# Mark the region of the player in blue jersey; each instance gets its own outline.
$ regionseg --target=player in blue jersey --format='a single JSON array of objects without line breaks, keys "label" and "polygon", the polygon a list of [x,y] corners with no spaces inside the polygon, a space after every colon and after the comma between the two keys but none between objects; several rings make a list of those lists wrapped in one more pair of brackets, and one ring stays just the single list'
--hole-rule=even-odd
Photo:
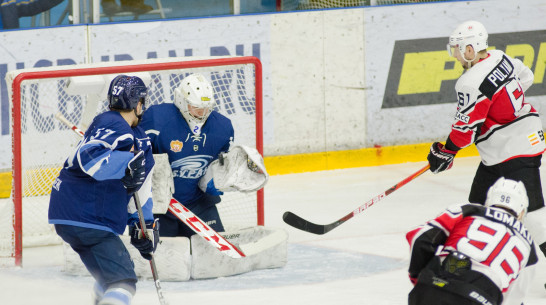
[{"label": "player in blue jersey", "polygon": [[[217,159],[220,153],[227,152],[234,137],[234,130],[230,120],[214,110],[215,102],[213,96],[213,90],[209,82],[201,74],[193,74],[184,78],[176,90],[174,103],[166,103],[149,107],[144,114],[141,125],[151,139],[154,153],[167,153],[172,170],[175,190],[173,197],[189,209],[214,229],[221,232],[224,230],[216,205],[220,200],[220,193],[211,182],[205,192],[199,187],[199,180],[205,173],[211,162]],[[160,236],[190,236],[195,233],[168,211],[165,215],[156,215],[161,221]]]},{"label": "player in blue jersey", "polygon": [[[132,261],[128,251],[119,237],[128,225],[132,244],[138,249],[143,257],[149,260],[159,241],[158,222],[153,220],[151,192],[151,172],[154,165],[150,140],[142,128],[138,125],[143,112],[147,93],[147,89],[141,78],[119,75],[111,82],[108,92],[108,99],[110,110],[96,116],[73,154],[66,160],[58,178],[53,182],[49,208],[49,223],[54,224],[57,234],[78,253],[82,261],[95,280],[95,304],[130,304],[132,297],[135,293],[137,279]],[[135,192],[139,194],[147,229],[153,229],[152,240],[142,237],[138,216],[132,197]]]}]

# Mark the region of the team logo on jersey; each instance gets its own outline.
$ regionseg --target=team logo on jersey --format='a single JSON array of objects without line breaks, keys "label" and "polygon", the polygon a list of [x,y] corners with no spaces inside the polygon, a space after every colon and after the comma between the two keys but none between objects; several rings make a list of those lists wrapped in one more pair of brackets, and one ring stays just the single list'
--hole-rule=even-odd
[{"label": "team logo on jersey", "polygon": [[457,112],[455,116],[456,119],[464,123],[468,123],[470,119],[469,116],[465,115],[460,112]]},{"label": "team logo on jersey", "polygon": [[183,146],[183,142],[182,142],[178,140],[172,140],[170,144],[170,150],[174,152],[180,152],[182,150]]},{"label": "team logo on jersey", "polygon": [[204,175],[205,172],[213,157],[209,155],[196,155],[194,156],[189,156],[175,161],[171,163],[172,173],[173,171],[173,177],[179,177],[184,178],[195,179],[199,178]]},{"label": "team logo on jersey", "polygon": [[531,145],[535,145],[540,143],[540,140],[538,135],[536,134],[538,133],[533,133],[528,136],[528,139],[531,144]]}]

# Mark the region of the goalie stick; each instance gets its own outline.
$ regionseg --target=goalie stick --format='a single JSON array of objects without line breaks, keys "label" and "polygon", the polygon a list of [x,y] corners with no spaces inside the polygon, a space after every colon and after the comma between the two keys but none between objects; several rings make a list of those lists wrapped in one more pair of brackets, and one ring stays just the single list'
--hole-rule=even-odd
[{"label": "goalie stick", "polygon": [[218,250],[232,258],[240,258],[245,257],[245,254],[239,249],[228,241],[188,209],[175,199],[172,197],[169,207],[169,211],[185,224],[202,237],[211,245],[217,248]]},{"label": "goalie stick", "polygon": [[[212,246],[216,248],[221,252],[233,258],[241,258],[247,256],[241,250],[229,242],[199,218],[192,212],[175,199],[173,197],[169,205],[169,209],[175,216],[208,242]],[[70,128],[76,133],[83,137],[85,133],[82,131],[69,121],[59,112],[54,116],[60,121]]]},{"label": "goalie stick", "polygon": [[[151,260],[149,260],[151,270],[159,300],[161,305],[169,305],[163,295],[161,286],[160,285],[160,281],[157,270],[153,253],[151,253]],[[152,240],[149,235],[145,222],[139,197],[136,191],[133,196],[138,215],[141,231],[147,239]],[[55,117],[76,133],[82,137],[84,136],[84,132],[80,130],[77,126],[68,121],[60,112],[55,115]]]},{"label": "goalie stick", "polygon": [[426,166],[411,175],[375,197],[374,197],[348,214],[336,221],[332,223],[324,225],[316,224],[304,219],[293,213],[288,211],[283,214],[283,218],[284,222],[293,227],[311,233],[321,235],[327,233],[363,211],[370,207],[390,194],[427,171],[431,166],[427,164]]}]

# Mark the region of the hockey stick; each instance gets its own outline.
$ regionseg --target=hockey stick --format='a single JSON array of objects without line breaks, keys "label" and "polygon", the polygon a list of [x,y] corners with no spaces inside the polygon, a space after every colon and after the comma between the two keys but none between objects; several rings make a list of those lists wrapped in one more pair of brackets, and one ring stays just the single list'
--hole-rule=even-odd
[{"label": "hockey stick", "polygon": [[[229,242],[199,218],[192,212],[181,204],[176,199],[172,198],[169,206],[169,210],[196,233],[205,239],[208,243],[216,248],[221,252],[233,258],[240,258],[245,257],[245,254],[238,248]],[[69,121],[59,112],[54,116],[78,134],[83,137],[84,133],[76,126]]]},{"label": "hockey stick", "polygon": [[180,220],[189,227],[196,233],[202,237],[210,244],[216,248],[221,252],[233,258],[240,258],[245,257],[245,254],[235,246],[229,242],[193,213],[174,198],[172,198],[169,207],[169,211],[175,215]]},{"label": "hockey stick", "polygon": [[312,233],[321,235],[327,233],[368,208],[398,189],[427,171],[431,166],[427,164],[426,166],[411,175],[375,197],[374,197],[345,216],[338,220],[332,223],[324,225],[321,225],[310,222],[293,213],[288,211],[283,214],[283,218],[284,222],[298,229]]},{"label": "hockey stick", "polygon": [[[159,300],[161,305],[168,305],[163,295],[161,285],[160,287],[160,282],[154,257],[154,252],[150,253],[151,257],[149,261],[155,285]],[[146,239],[153,241],[149,234],[148,230],[147,230],[141,205],[139,197],[136,191],[133,196],[137,210],[141,229],[141,231]]]},{"label": "hockey stick", "polygon": [[[159,299],[161,305],[168,305],[163,295],[157,270],[153,253],[151,253],[151,260],[149,260],[154,282]],[[152,240],[149,235],[148,231],[147,231],[145,222],[139,197],[136,192],[132,195],[137,209],[141,230],[141,231],[147,239]],[[76,133],[82,137],[84,136],[84,132],[82,131],[69,121],[59,112],[55,116],[56,118],[70,128]]]},{"label": "hockey stick", "polygon": [[84,132],[80,130],[77,126],[72,123],[60,112],[59,112],[55,114],[55,118],[62,122],[64,124],[76,133],[82,137],[84,136]]}]

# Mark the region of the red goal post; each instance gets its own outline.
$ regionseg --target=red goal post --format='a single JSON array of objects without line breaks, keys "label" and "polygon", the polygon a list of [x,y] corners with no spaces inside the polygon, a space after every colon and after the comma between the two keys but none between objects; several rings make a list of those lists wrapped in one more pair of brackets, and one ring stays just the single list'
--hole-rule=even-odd
[{"label": "red goal post", "polygon": [[[216,110],[230,118],[235,128],[235,143],[255,147],[263,156],[262,89],[262,67],[258,57],[247,56],[243,57],[225,57],[152,59],[140,61],[111,62],[19,70],[9,72],[6,77],[10,95],[12,126],[12,190],[9,207],[0,207],[0,223],[12,224],[8,228],[0,226],[0,266],[22,265],[23,240],[25,246],[41,245],[61,242],[47,222],[47,208],[51,184],[71,150],[77,145],[78,139],[66,126],[54,119],[55,113],[60,112],[71,121],[85,130],[95,115],[106,110],[106,93],[110,80],[118,74],[138,75],[149,84],[147,106],[172,101],[174,97],[173,91],[184,77],[191,73],[202,73],[210,80],[215,92]],[[246,227],[264,224],[264,197],[263,189],[254,194],[227,193],[218,206],[226,231]]]}]

